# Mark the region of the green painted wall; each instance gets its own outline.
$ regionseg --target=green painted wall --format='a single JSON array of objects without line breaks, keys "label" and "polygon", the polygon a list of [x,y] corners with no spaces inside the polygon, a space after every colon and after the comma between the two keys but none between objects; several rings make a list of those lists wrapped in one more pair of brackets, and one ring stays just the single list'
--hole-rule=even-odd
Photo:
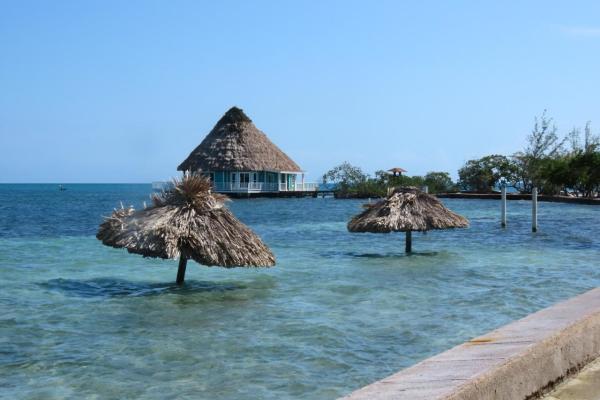
[{"label": "green painted wall", "polygon": [[[296,175],[292,174],[279,174],[274,172],[258,171],[239,171],[242,172],[257,172],[258,178],[258,182],[273,183],[286,183],[288,190],[292,188],[296,181]],[[218,184],[229,183],[231,182],[231,171],[215,171],[214,174],[214,182]],[[282,176],[280,180],[278,180],[278,176]]]},{"label": "green painted wall", "polygon": [[277,183],[277,179],[278,175],[277,173],[270,172],[266,172],[265,175],[266,179],[265,182],[270,183]]}]

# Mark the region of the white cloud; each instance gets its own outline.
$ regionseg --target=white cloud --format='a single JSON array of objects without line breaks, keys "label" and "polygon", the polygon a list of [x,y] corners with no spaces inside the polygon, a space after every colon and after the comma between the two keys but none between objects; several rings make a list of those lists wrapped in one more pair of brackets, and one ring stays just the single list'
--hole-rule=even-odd
[{"label": "white cloud", "polygon": [[562,27],[562,31],[566,34],[570,36],[577,37],[600,37],[600,27],[594,27],[572,26],[566,26]]}]

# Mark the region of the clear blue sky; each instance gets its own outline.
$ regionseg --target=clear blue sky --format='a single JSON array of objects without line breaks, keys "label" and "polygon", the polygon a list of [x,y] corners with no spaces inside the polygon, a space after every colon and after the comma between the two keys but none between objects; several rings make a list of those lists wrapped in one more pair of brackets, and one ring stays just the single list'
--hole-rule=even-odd
[{"label": "clear blue sky", "polygon": [[370,172],[399,165],[415,175],[438,169],[455,173],[466,160],[492,153],[510,154],[521,148],[535,116],[547,108],[562,133],[591,119],[594,132],[600,132],[600,1],[433,2],[367,1],[158,1],[43,1],[16,1],[0,1],[0,182],[148,182],[176,175],[176,168],[230,106],[239,105],[271,139],[300,164],[314,181],[332,166],[346,160]]}]

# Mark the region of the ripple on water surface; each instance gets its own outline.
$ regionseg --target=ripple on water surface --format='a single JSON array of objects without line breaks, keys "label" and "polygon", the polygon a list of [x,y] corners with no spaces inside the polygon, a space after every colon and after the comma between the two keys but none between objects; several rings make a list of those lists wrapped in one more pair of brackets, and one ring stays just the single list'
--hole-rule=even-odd
[{"label": "ripple on water surface", "polygon": [[337,201],[330,199],[264,199],[232,201],[230,208],[271,246],[278,259],[275,269],[225,269],[188,266],[188,281],[184,287],[173,285],[177,262],[146,259],[103,246],[93,237],[99,221],[121,201],[139,206],[146,200],[150,185],[74,185],[59,193],[53,185],[0,185],[0,372],[0,397],[33,399],[60,398],[143,398],[280,399],[285,398],[332,399],[488,330],[590,288],[600,283],[599,207],[540,203],[540,233],[530,233],[529,201],[509,202],[509,228],[498,229],[499,201],[445,200],[449,207],[471,219],[470,229],[413,234],[414,255],[403,254],[403,234],[349,234],[345,222],[361,209],[361,201]]}]

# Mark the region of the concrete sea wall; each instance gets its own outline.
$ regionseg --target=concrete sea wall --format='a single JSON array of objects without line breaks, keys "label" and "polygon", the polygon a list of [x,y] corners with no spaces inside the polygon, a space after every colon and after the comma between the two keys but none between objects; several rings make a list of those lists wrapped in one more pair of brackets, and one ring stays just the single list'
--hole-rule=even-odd
[{"label": "concrete sea wall", "polygon": [[392,400],[508,400],[533,399],[566,377],[577,371],[600,355],[600,287],[540,311],[469,341],[356,391],[345,397],[346,400]]}]

